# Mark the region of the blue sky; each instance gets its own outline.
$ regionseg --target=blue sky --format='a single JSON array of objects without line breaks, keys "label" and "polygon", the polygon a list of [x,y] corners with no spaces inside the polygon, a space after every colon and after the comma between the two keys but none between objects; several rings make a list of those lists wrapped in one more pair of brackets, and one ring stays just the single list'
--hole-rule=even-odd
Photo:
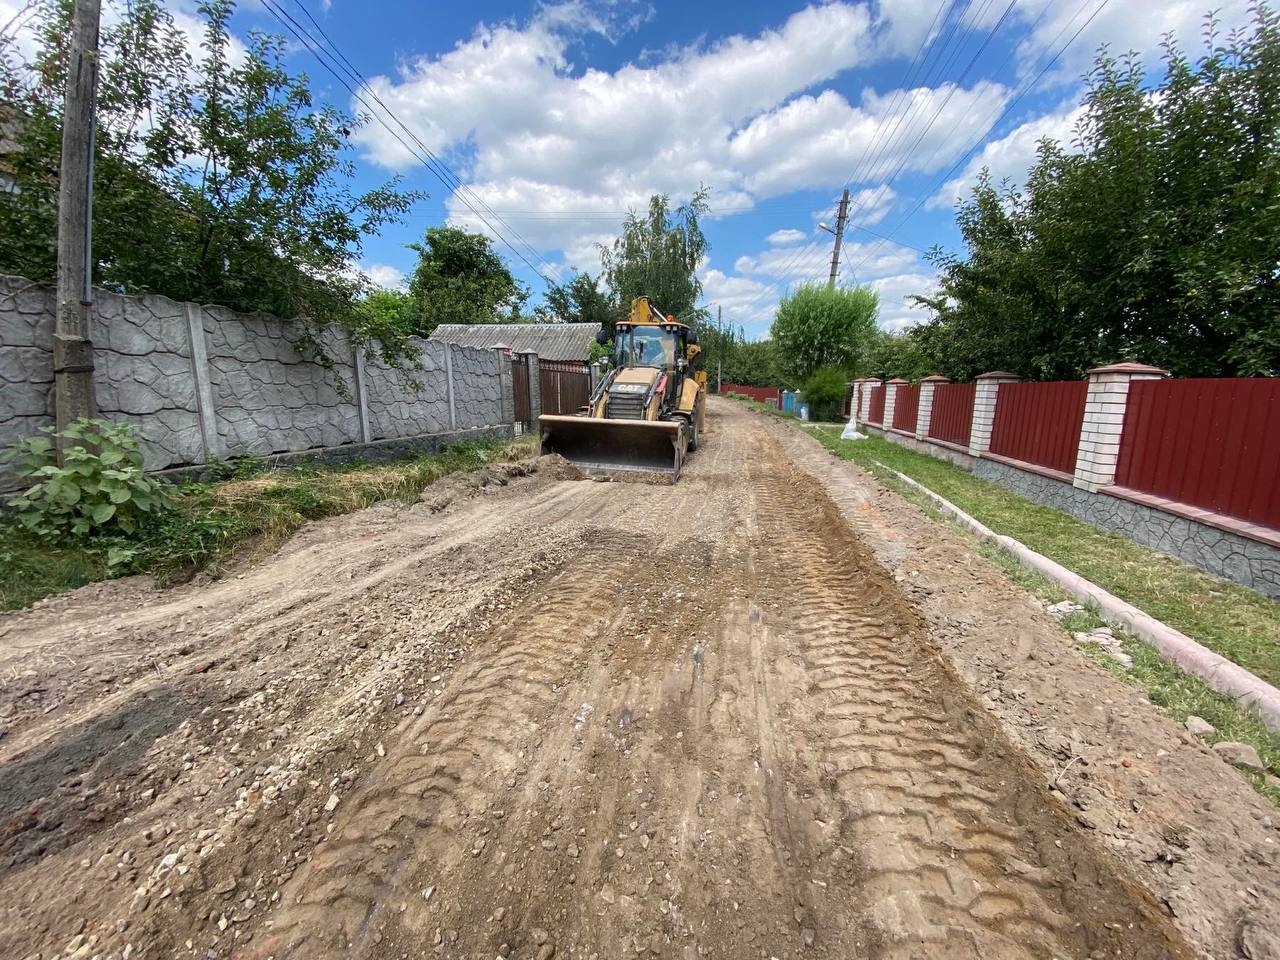
[{"label": "blue sky", "polygon": [[[903,298],[931,290],[933,273],[922,252],[935,244],[955,248],[954,200],[985,164],[999,177],[1022,178],[1043,135],[1070,140],[1084,74],[1099,44],[1138,51],[1155,68],[1162,34],[1171,31],[1195,49],[1205,11],[1213,4],[1227,26],[1244,22],[1247,0],[910,0],[823,3],[662,0],[490,0],[428,4],[405,0],[245,0],[232,24],[240,34],[254,28],[286,34],[276,12],[288,14],[322,46],[322,31],[367,82],[356,99],[295,38],[290,66],[310,74],[317,95],[359,113],[369,107],[382,117],[357,133],[358,185],[372,187],[393,175],[430,194],[402,225],[367,243],[363,269],[380,284],[394,286],[412,269],[415,255],[405,246],[445,220],[500,237],[496,246],[538,299],[546,278],[567,278],[575,268],[599,273],[598,243],[609,240],[629,207],[642,207],[654,191],[682,200],[703,184],[711,190],[710,257],[701,270],[707,305],[756,336],[765,335],[779,296],[798,281],[827,278],[832,237],[816,228],[820,220],[833,225],[836,202],[846,183],[854,199],[839,281],[872,283],[881,293],[881,325],[895,330],[922,317]],[[442,183],[406,145],[401,122],[445,164],[461,186]],[[173,4],[181,23],[193,22],[190,0]],[[0,0],[1,15],[20,0]]]}]

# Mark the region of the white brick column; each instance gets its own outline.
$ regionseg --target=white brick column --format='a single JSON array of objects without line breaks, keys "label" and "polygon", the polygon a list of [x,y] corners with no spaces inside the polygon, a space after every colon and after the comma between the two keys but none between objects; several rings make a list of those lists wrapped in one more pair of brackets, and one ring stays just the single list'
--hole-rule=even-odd
[{"label": "white brick column", "polygon": [[907,380],[900,378],[893,378],[886,385],[884,414],[882,427],[887,430],[892,429],[893,419],[897,392],[899,387],[909,385]]},{"label": "white brick column", "polygon": [[933,375],[922,379],[920,383],[920,394],[915,431],[915,438],[922,440],[927,439],[936,386],[950,382],[948,377]]},{"label": "white brick column", "polygon": [[1122,363],[1095,368],[1088,371],[1088,390],[1075,471],[1074,486],[1093,492],[1114,483],[1130,384],[1134,380],[1162,379],[1169,376],[1168,371],[1152,366],[1134,363]]},{"label": "white brick column", "polygon": [[1018,382],[1020,378],[1015,374],[1003,371],[993,371],[978,376],[975,380],[975,397],[969,451],[971,456],[980,456],[988,450],[994,421],[999,387],[1002,383]]},{"label": "white brick column", "polygon": [[863,378],[859,381],[860,389],[858,412],[858,422],[863,425],[869,421],[871,398],[873,388],[881,383],[877,378]]}]

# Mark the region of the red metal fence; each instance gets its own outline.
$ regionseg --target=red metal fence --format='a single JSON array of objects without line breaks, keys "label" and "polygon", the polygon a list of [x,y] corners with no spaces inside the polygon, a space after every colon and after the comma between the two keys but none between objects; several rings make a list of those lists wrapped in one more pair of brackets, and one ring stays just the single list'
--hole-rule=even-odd
[{"label": "red metal fence", "polygon": [[722,395],[741,395],[762,403],[766,403],[781,408],[781,392],[779,388],[773,387],[755,387],[732,384],[723,384],[720,391]]},{"label": "red metal fence", "polygon": [[913,385],[899,384],[895,393],[895,402],[892,423],[892,429],[914,434],[916,428],[920,394],[920,384]]},{"label": "red metal fence", "polygon": [[998,455],[1041,466],[1070,475],[1074,473],[1087,393],[1087,381],[1004,383],[999,386],[990,450]]},{"label": "red metal fence", "polygon": [[965,447],[969,447],[976,387],[975,383],[948,384],[940,383],[934,390],[928,436],[933,439]]},{"label": "red metal fence", "polygon": [[883,425],[886,395],[886,388],[883,384],[872,387],[868,422],[876,424]]},{"label": "red metal fence", "polygon": [[1280,530],[1280,381],[1276,378],[1234,379],[1137,380],[1130,384],[1116,475],[1117,485],[1257,523]]}]

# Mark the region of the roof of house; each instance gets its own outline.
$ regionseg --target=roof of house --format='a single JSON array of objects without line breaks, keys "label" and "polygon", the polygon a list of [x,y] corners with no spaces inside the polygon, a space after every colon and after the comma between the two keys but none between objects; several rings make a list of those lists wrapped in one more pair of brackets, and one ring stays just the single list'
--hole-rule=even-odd
[{"label": "roof of house", "polygon": [[488,348],[507,345],[513,352],[534,351],[542,360],[587,361],[599,325],[590,323],[530,324],[442,324],[432,332],[430,339],[462,346]]}]

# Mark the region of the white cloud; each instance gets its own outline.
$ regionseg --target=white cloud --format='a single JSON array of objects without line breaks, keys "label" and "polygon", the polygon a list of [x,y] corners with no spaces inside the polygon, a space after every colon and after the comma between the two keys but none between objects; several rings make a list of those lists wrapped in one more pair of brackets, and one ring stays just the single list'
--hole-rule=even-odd
[{"label": "white cloud", "polygon": [[889,331],[898,332],[912,325],[926,321],[929,312],[908,302],[908,297],[912,295],[930,295],[936,291],[937,284],[935,275],[917,273],[906,273],[874,279],[869,285],[880,294],[879,326]]},{"label": "white cloud", "polygon": [[767,236],[766,240],[772,246],[793,245],[805,240],[808,235],[803,231],[791,228],[777,230]]},{"label": "white cloud", "polygon": [[974,155],[959,174],[945,184],[927,203],[927,208],[949,207],[968,192],[984,167],[989,169],[993,180],[997,184],[1006,179],[1021,186],[1035,160],[1039,143],[1047,137],[1059,141],[1068,150],[1072,150],[1072,133],[1082,113],[1081,107],[1071,104],[1066,104],[1052,112],[1024,123],[1002,138],[988,142],[981,151]]},{"label": "white cloud", "polygon": [[361,266],[361,272],[377,287],[390,290],[405,290],[407,286],[407,279],[403,271],[392,265],[377,263],[366,263]]},{"label": "white cloud", "polygon": [[[824,244],[810,246],[775,247],[754,256],[740,256],[734,265],[737,272],[755,277],[765,277],[790,283],[825,279],[829,277],[832,248]],[[842,250],[839,278],[842,283],[864,282],[870,278],[903,272],[918,265],[917,252],[890,241],[857,242],[846,238]]]},{"label": "white cloud", "polygon": [[746,186],[758,196],[770,196],[827,183],[839,183],[851,175],[860,182],[881,180],[899,170],[928,173],[943,168],[988,131],[1010,93],[1006,87],[983,80],[967,90],[947,83],[937,88],[917,88],[897,97],[894,92],[864,94],[862,106],[855,107],[833,90],[797,97],[779,108],[759,116],[732,138],[729,156],[743,172]]},{"label": "white cloud", "polygon": [[[614,230],[626,206],[641,205],[656,191],[683,199],[703,184],[710,187],[716,217],[751,208],[757,199],[797,187],[832,187],[845,181],[866,141],[845,136],[829,156],[812,144],[815,102],[855,135],[876,136],[910,104],[934,110],[949,93],[953,100],[913,156],[940,163],[955,153],[950,141],[979,135],[982,118],[1001,102],[1003,87],[983,83],[970,90],[915,91],[898,106],[887,95],[868,94],[856,109],[837,95],[815,97],[805,92],[848,70],[894,54],[883,38],[919,36],[921,3],[882,6],[892,14],[874,20],[868,5],[834,1],[801,9],[774,29],[664,51],[611,72],[572,64],[574,38],[587,30],[608,36],[634,25],[636,15],[599,22],[599,10],[612,11],[615,5],[578,1],[542,8],[529,23],[486,25],[439,56],[417,56],[403,63],[397,75],[372,77],[369,88],[496,211],[538,212],[538,220],[508,222],[539,251],[561,250],[572,263],[601,231],[600,213],[616,213],[604,229]],[[357,134],[366,156],[396,171],[411,169],[419,160],[376,122]],[[456,194],[445,199],[452,219],[476,221]],[[895,149],[905,149],[912,141],[903,133]],[[804,155],[789,163],[788,150]]]},{"label": "white cloud", "polygon": [[[1018,55],[1023,72],[1037,71],[1077,33],[1082,31],[1053,68],[1052,78],[1060,82],[1073,82],[1088,70],[1099,46],[1105,43],[1115,55],[1137,50],[1152,73],[1157,73],[1161,42],[1166,34],[1172,33],[1180,45],[1194,56],[1201,50],[1201,32],[1206,11],[1214,9],[1221,23],[1223,37],[1233,28],[1248,24],[1250,0],[1222,0],[1213,4],[1197,0],[1170,0],[1166,2],[1114,2],[1104,5],[1096,17],[1081,29],[1100,4],[1094,0],[1086,4],[1064,3],[1059,0],[1020,0],[1012,15],[1032,31],[1018,45]],[[980,11],[976,0],[971,0],[971,25],[976,29],[991,29],[1004,7],[1000,4],[984,4]]]},{"label": "white cloud", "polygon": [[758,339],[767,335],[779,298],[777,286],[746,277],[728,275],[717,269],[705,268],[699,275],[703,285],[705,302],[723,308],[723,319],[726,324],[741,325],[750,339]]}]

